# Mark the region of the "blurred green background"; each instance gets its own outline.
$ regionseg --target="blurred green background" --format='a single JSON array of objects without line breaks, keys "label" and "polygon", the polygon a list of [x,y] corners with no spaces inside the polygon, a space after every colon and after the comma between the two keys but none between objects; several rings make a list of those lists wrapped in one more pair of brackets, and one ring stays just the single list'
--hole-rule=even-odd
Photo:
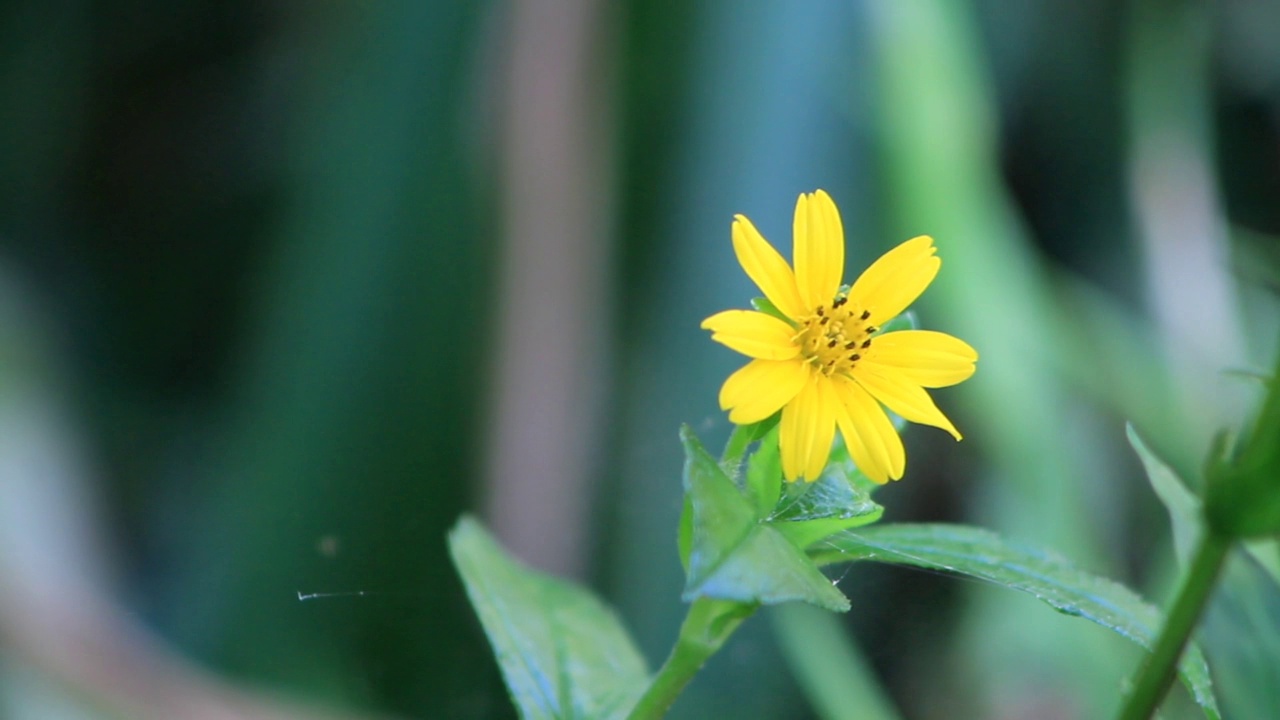
[{"label": "blurred green background", "polygon": [[[501,3],[4,0],[0,18],[0,716],[22,718],[314,716],[325,711],[428,718],[512,718],[494,661],[445,553],[444,534],[461,512],[479,512],[518,556],[588,583],[616,605],[654,666],[663,656],[683,614],[674,536],[680,501],[678,425],[687,421],[712,445],[729,432],[715,394],[739,360],[697,330],[701,318],[753,296],[728,240],[732,214],[745,213],[786,253],[795,196],[821,186],[842,208],[850,279],[882,251],[917,233],[935,236],[945,268],[918,308],[923,326],[962,336],[982,353],[975,380],[935,395],[967,437],[960,445],[926,427],[907,432],[908,477],[880,494],[890,520],[974,522],[1058,551],[1163,603],[1175,571],[1166,518],[1125,439],[1125,421],[1190,479],[1215,429],[1241,422],[1275,353],[1280,172],[1280,4],[1136,0],[1016,4],[986,1]],[[1092,718],[1110,711],[1140,654],[1121,639],[996,588],[915,571],[857,566],[837,576],[855,606],[844,623],[904,717]],[[816,718],[778,649],[766,613],[737,636],[677,704],[674,717]],[[1230,718],[1273,708],[1279,607],[1264,547],[1205,641]]]}]

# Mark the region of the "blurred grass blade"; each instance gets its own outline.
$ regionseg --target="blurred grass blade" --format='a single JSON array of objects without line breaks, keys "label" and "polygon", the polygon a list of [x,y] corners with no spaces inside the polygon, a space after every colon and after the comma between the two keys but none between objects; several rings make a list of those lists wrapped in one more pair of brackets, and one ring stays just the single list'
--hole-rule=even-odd
[{"label": "blurred grass blade", "polygon": [[491,643],[513,700],[523,718],[623,718],[649,684],[646,664],[612,610],[583,588],[530,570],[512,559],[474,518],[462,517],[449,535],[450,552]]},{"label": "blurred grass blade", "polygon": [[[1082,571],[1052,553],[1010,542],[985,529],[948,524],[892,524],[845,532],[827,539],[827,550],[816,554],[820,563],[869,560],[954,572],[1031,594],[1062,613],[1088,619],[1150,649],[1163,621],[1160,611],[1121,584]],[[1179,669],[1180,678],[1209,718],[1220,718],[1205,659],[1196,645],[1188,645]]]},{"label": "blurred grass blade", "polygon": [[865,659],[861,655],[838,617],[814,607],[793,603],[774,608],[770,615],[776,638],[792,672],[804,690],[817,715],[825,720],[897,720],[899,715]]}]

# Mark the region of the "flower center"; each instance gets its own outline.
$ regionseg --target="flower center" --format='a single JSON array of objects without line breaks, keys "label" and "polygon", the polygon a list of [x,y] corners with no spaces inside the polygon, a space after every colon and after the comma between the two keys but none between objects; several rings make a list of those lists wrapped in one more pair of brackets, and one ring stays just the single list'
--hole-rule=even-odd
[{"label": "flower center", "polygon": [[797,333],[791,340],[798,345],[805,360],[827,376],[849,373],[871,345],[873,335],[879,329],[866,323],[870,315],[869,311],[849,304],[846,296],[838,295],[830,304],[817,307],[812,314],[801,320]]}]

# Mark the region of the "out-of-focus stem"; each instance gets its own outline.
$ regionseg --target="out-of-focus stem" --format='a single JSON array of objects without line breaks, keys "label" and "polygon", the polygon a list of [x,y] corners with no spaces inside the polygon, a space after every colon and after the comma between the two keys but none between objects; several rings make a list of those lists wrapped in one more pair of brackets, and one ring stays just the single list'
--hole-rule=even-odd
[{"label": "out-of-focus stem", "polygon": [[1168,691],[1175,677],[1179,659],[1211,594],[1231,544],[1230,540],[1212,532],[1205,532],[1152,653],[1148,657],[1119,716],[1120,720],[1145,720],[1153,715]]}]

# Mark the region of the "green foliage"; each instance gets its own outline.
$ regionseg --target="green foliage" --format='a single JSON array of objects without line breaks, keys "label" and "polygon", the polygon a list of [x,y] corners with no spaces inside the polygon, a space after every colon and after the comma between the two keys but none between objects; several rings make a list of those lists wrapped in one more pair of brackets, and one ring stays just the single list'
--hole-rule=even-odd
[{"label": "green foliage", "polygon": [[1195,546],[1203,533],[1202,503],[1186,486],[1173,470],[1149,449],[1131,425],[1126,425],[1126,433],[1131,445],[1142,462],[1151,486],[1169,513],[1172,526],[1175,551],[1180,563],[1184,565],[1189,561]]},{"label": "green foliage", "polygon": [[1268,392],[1258,417],[1248,433],[1237,446],[1230,458],[1219,449],[1209,463],[1206,503],[1207,520],[1214,531],[1229,537],[1247,538],[1280,533],[1280,385],[1273,378],[1268,384]]},{"label": "green foliage", "polygon": [[[1280,667],[1272,660],[1280,656],[1280,588],[1271,574],[1249,554],[1237,551],[1227,560],[1219,588],[1205,612],[1201,636],[1206,652],[1213,662],[1219,697],[1229,717],[1267,717],[1280,703]],[[1186,565],[1203,532],[1202,504],[1172,469],[1150,450],[1130,427],[1129,438],[1142,460],[1152,487],[1170,515],[1175,545],[1180,564]]]},{"label": "green foliage", "polygon": [[806,601],[831,610],[848,611],[848,601],[801,551],[782,534],[768,524],[761,522],[752,503],[705,450],[687,426],[681,434],[686,454],[684,485],[692,506],[692,529],[687,579],[684,594],[686,602],[705,597],[747,603],[771,604],[795,600]]},{"label": "green foliage", "polygon": [[[831,534],[879,521],[884,509],[871,499],[870,492],[878,487],[857,470],[842,444],[838,450],[833,450],[829,464],[821,477],[812,483],[789,483],[768,521],[800,548],[807,548]],[[770,451],[769,447],[763,447],[758,455]]]},{"label": "green foliage", "polygon": [[[1013,543],[983,529],[957,525],[925,524],[891,524],[842,533],[828,539],[816,557],[822,563],[869,560],[948,571],[984,580],[1033,595],[1060,612],[1088,619],[1150,649],[1162,621],[1160,612],[1122,584],[1083,572],[1056,555]],[[1193,645],[1188,648],[1179,669],[1183,681],[1208,718],[1220,718],[1206,663],[1200,651]]]},{"label": "green foliage", "polygon": [[449,534],[450,553],[496,655],[513,701],[524,718],[624,718],[649,683],[645,662],[613,612],[587,590],[528,569],[510,558],[476,520],[464,516]]}]

